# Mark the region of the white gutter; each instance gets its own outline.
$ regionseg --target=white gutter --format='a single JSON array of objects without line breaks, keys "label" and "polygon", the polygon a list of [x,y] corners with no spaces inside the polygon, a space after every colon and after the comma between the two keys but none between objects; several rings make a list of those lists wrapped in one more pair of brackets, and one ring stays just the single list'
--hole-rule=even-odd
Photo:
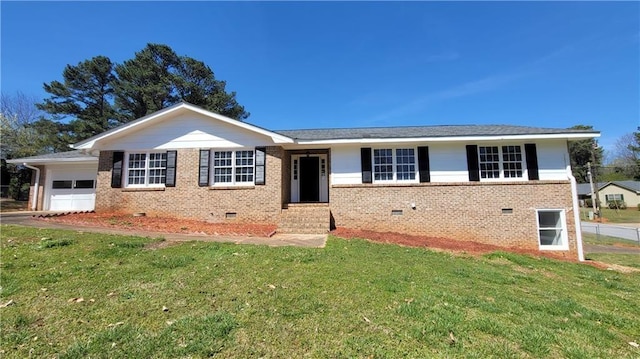
[{"label": "white gutter", "polygon": [[36,176],[34,186],[34,191],[32,203],[32,211],[36,211],[37,209],[39,187],[39,185],[40,169],[36,167],[28,165],[27,163],[25,163],[21,164],[27,168],[37,171],[35,173]]},{"label": "white gutter", "polygon": [[567,167],[567,173],[569,178],[571,182],[572,192],[573,207],[576,237],[578,256],[579,261],[584,261],[585,259],[583,249],[583,245],[581,229],[580,214],[580,208],[578,203],[577,182],[575,178],[572,174],[571,167],[569,164]]}]

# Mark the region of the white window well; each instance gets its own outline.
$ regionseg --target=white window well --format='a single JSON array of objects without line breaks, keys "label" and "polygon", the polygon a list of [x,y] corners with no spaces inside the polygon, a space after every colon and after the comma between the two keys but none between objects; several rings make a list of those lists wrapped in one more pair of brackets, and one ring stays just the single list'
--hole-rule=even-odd
[{"label": "white window well", "polygon": [[126,165],[126,187],[159,187],[164,186],[166,178],[167,158],[167,152],[143,152],[141,153],[129,153],[126,157],[127,162]]},{"label": "white window well", "polygon": [[413,148],[398,148],[396,149],[373,149],[373,178],[374,182],[415,182],[417,178],[416,169],[416,150]]},{"label": "white window well", "polygon": [[537,212],[537,220],[539,243],[539,248],[542,250],[568,250],[568,237],[566,227],[565,210],[557,209],[539,209]]}]

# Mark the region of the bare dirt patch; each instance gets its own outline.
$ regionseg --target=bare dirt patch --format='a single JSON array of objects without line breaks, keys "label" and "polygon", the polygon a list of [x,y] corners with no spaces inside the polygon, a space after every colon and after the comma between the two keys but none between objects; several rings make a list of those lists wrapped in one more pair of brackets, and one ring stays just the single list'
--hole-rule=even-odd
[{"label": "bare dirt patch", "polygon": [[123,230],[159,232],[164,233],[197,234],[234,236],[267,237],[273,234],[277,225],[265,224],[241,223],[214,223],[197,220],[164,217],[144,216],[134,216],[130,214],[106,213],[75,213],[46,218],[44,220],[87,227],[115,228]]}]

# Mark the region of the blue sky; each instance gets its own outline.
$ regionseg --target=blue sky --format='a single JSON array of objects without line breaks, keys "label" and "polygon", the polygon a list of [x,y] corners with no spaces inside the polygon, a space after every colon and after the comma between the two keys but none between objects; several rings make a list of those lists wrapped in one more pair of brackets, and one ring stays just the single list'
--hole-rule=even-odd
[{"label": "blue sky", "polygon": [[619,136],[635,131],[640,124],[640,2],[204,2],[1,2],[1,91],[9,93],[19,91],[45,99],[42,83],[60,79],[63,68],[101,54],[119,62],[131,58],[149,42],[168,44],[179,54],[190,56],[209,64],[218,79],[227,81],[228,90],[237,91],[237,99],[252,114],[247,121],[271,129],[452,124],[506,124],[559,127],[587,124],[602,132],[600,144],[610,151]]}]

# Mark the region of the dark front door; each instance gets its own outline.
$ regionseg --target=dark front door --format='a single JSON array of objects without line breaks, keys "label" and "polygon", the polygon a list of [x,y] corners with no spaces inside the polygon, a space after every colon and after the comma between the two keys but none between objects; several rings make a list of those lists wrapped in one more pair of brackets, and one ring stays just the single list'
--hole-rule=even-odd
[{"label": "dark front door", "polygon": [[301,202],[319,202],[319,157],[300,157],[300,183],[299,181],[300,199]]}]

